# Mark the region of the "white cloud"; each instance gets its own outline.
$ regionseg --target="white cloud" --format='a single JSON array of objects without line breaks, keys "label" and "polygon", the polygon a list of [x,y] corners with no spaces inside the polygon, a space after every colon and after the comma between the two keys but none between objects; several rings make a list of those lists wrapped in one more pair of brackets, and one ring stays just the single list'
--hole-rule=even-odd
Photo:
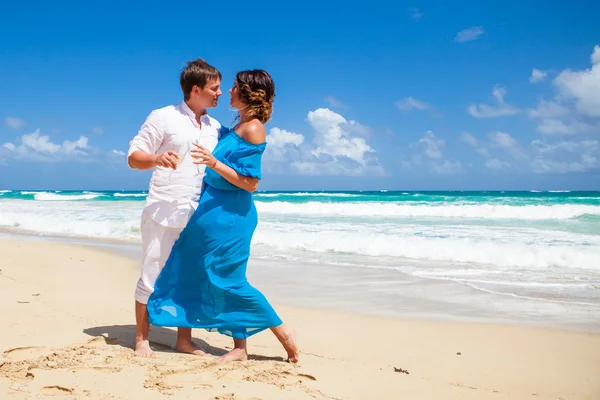
[{"label": "white cloud", "polygon": [[[267,139],[268,145],[265,151],[265,159],[268,168],[270,162],[270,164],[282,162],[293,162],[299,159],[301,150],[300,146],[304,143],[305,139],[303,135],[291,132],[275,127],[270,130]],[[279,169],[278,165],[275,170]]]},{"label": "white cloud", "polygon": [[404,99],[397,102],[395,104],[398,109],[403,111],[414,110],[419,110],[421,111],[433,109],[432,105],[422,101],[420,101],[412,97],[405,97]]},{"label": "white cloud", "polygon": [[462,43],[466,42],[473,41],[481,37],[485,32],[483,26],[475,26],[458,32],[454,39],[454,41],[458,43]]},{"label": "white cloud", "polygon": [[402,165],[406,168],[410,169],[415,168],[426,168],[435,173],[442,174],[454,174],[462,171],[462,164],[458,161],[451,161],[446,158],[443,151],[445,145],[445,141],[437,138],[432,131],[427,131],[417,142],[410,145],[414,151],[407,161],[403,161]]},{"label": "white cloud", "polygon": [[505,132],[494,132],[489,135],[493,144],[499,147],[507,149],[513,148],[517,145],[517,141],[509,134]]},{"label": "white cloud", "polygon": [[561,96],[568,100],[575,101],[575,110],[583,116],[595,118],[600,117],[600,47],[596,45],[591,57],[592,67],[581,71],[575,71],[568,69],[563,70],[553,81]]},{"label": "white cloud", "polygon": [[111,154],[117,156],[122,157],[126,155],[126,153],[122,151],[114,149],[111,152]]},{"label": "white cloud", "polygon": [[[471,134],[465,132],[461,135],[461,139],[465,142],[484,158],[484,166],[489,169],[494,170],[499,170],[511,168],[511,163],[507,161],[496,158],[491,155],[490,151],[487,147]],[[492,139],[492,144],[494,143],[506,146],[511,143],[511,138],[507,137],[504,135],[496,135]]]},{"label": "white cloud", "polygon": [[9,142],[3,144],[2,147],[10,151],[14,151],[16,148],[17,147],[13,144]]},{"label": "white cloud", "polygon": [[484,144],[472,135],[465,133],[461,138],[484,157],[484,166],[489,169],[498,170],[513,168],[518,170],[540,174],[561,174],[593,171],[600,170],[600,143],[596,140],[568,141],[559,141],[551,142],[544,140],[534,140],[526,147],[522,146],[516,139],[506,132],[494,132],[488,135],[488,142]]},{"label": "white cloud", "polygon": [[486,168],[497,171],[510,168],[511,167],[511,163],[506,161],[502,161],[496,158],[491,158],[486,160],[484,164]]},{"label": "white cloud", "polygon": [[560,174],[595,171],[600,171],[600,143],[596,140],[572,141],[562,141],[555,143],[549,143],[539,140],[534,140],[531,144],[533,155],[533,159],[531,165],[533,172],[540,174]]},{"label": "white cloud", "polygon": [[541,99],[536,109],[532,109],[528,110],[528,114],[530,118],[537,119],[551,119],[560,118],[565,116],[569,114],[569,109],[558,103],[553,101],[546,101]]},{"label": "white cloud", "polygon": [[541,99],[537,107],[528,111],[528,116],[537,123],[536,131],[544,135],[564,135],[562,136],[593,134],[600,133],[600,46],[596,45],[591,56],[592,68],[579,71],[566,69],[559,73],[553,82],[557,95],[550,101]]},{"label": "white cloud", "polygon": [[472,116],[476,118],[490,118],[506,116],[517,114],[520,111],[515,107],[506,103],[504,99],[507,92],[505,88],[499,86],[495,86],[492,91],[492,94],[497,105],[493,106],[481,103],[478,105],[472,104],[467,108],[467,112]]},{"label": "white cloud", "polygon": [[594,49],[592,56],[590,57],[592,65],[595,65],[600,64],[600,46],[595,44]]},{"label": "white cloud", "polygon": [[545,135],[573,135],[597,131],[600,131],[600,126],[586,123],[573,118],[567,120],[553,119],[546,119],[542,120],[536,129],[539,132]]},{"label": "white cloud", "polygon": [[423,17],[423,13],[417,8],[413,8],[409,11],[411,11],[411,17],[416,20],[418,20],[422,18]]},{"label": "white cloud", "polygon": [[102,135],[104,132],[102,128],[98,127],[93,127],[91,131],[93,135]]},{"label": "white cloud", "polygon": [[304,141],[304,137],[303,135],[290,132],[275,127],[271,129],[268,138],[269,146],[281,148],[288,144],[291,144],[295,146],[300,146]]},{"label": "white cloud", "polygon": [[382,174],[383,170],[374,155],[375,151],[367,142],[363,136],[370,132],[370,128],[366,127],[355,121],[348,121],[343,116],[325,108],[309,111],[307,119],[314,131],[314,137],[311,143],[307,143],[304,135],[287,131],[279,128],[272,128],[267,138],[268,145],[265,154],[265,168],[272,172],[285,172],[285,165],[290,165],[294,173],[305,175],[342,175],[355,176],[369,174]]},{"label": "white cloud", "polygon": [[547,77],[548,73],[545,71],[540,70],[534,68],[529,79],[530,83],[536,83],[542,81]]},{"label": "white cloud", "polygon": [[12,117],[9,116],[4,118],[4,125],[12,129],[17,129],[23,127],[25,124],[25,120],[21,119],[22,118]]},{"label": "white cloud", "polygon": [[489,169],[496,170],[500,170],[512,168],[522,169],[526,168],[531,158],[527,151],[513,136],[508,133],[500,131],[488,133],[485,143],[477,139],[473,136],[467,133],[463,133],[462,140],[467,143],[478,153],[484,158],[484,166]]},{"label": "white cloud", "polygon": [[528,110],[528,117],[538,122],[536,130],[543,135],[573,135],[585,133],[592,133],[595,131],[600,131],[600,127],[598,123],[583,121],[587,118],[579,117],[575,111],[556,101],[548,101],[541,99],[537,108]]},{"label": "white cloud", "polygon": [[465,132],[461,134],[461,140],[465,142],[474,149],[485,158],[490,158],[490,155],[488,149],[481,144],[480,143],[478,139],[472,135],[466,132]]},{"label": "white cloud", "polygon": [[509,134],[505,132],[497,131],[498,132],[493,132],[488,135],[490,139],[490,146],[496,148],[500,149],[510,156],[512,160],[521,163],[526,162],[529,158],[527,152],[521,145],[518,141]]},{"label": "white cloud", "polygon": [[354,120],[350,120],[342,126],[347,133],[351,135],[356,135],[361,137],[368,138],[373,135],[373,130],[369,127],[361,124]]},{"label": "white cloud", "polygon": [[4,143],[2,148],[10,150],[11,156],[15,158],[36,161],[44,161],[48,162],[55,161],[71,161],[89,155],[92,149],[88,145],[88,138],[84,136],[80,136],[77,140],[73,141],[66,140],[61,144],[53,143],[47,135],[41,135],[38,128],[32,133],[23,135],[20,139],[20,144]]},{"label": "white cloud", "polygon": [[346,104],[332,96],[327,96],[323,99],[332,107],[337,108],[346,108],[347,106]]}]

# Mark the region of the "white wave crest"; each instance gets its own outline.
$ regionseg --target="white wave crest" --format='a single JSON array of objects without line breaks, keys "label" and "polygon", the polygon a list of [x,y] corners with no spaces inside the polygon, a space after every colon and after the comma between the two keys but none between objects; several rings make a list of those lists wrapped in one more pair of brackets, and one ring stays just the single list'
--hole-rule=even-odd
[{"label": "white wave crest", "polygon": [[493,219],[538,220],[564,220],[588,214],[593,215],[600,215],[600,206],[564,204],[556,205],[536,205],[518,206],[483,204],[474,205],[434,204],[378,203],[331,203],[309,202],[305,203],[273,202],[264,202],[256,201],[257,208],[261,213],[293,215],[336,216],[361,217],[392,217],[403,218],[426,217],[458,218]]},{"label": "white wave crest", "polygon": [[280,197],[284,196],[297,197],[353,197],[362,196],[359,194],[344,193],[326,192],[307,192],[273,193],[259,193],[261,192],[255,194],[255,197]]},{"label": "white wave crest", "polygon": [[311,231],[293,224],[287,231],[278,226],[264,225],[254,233],[253,245],[261,245],[264,252],[283,253],[298,251],[315,253],[342,254],[422,261],[432,261],[446,263],[442,268],[446,271],[455,269],[457,263],[464,264],[493,266],[503,271],[514,271],[518,269],[526,269],[547,272],[549,268],[565,271],[593,271],[600,274],[600,238],[589,236],[566,235],[570,240],[562,239],[559,244],[550,244],[559,241],[560,236],[539,237],[534,241],[527,242],[527,238],[531,236],[531,232],[526,231],[510,236],[510,229],[495,232],[481,227],[470,227],[452,237],[436,237],[434,229],[417,237],[418,225],[409,231],[394,234],[371,231],[362,229],[357,231],[321,228]]},{"label": "white wave crest", "polygon": [[116,197],[144,197],[148,195],[145,193],[114,193],[113,196]]},{"label": "white wave crest", "polygon": [[34,195],[34,199],[38,201],[66,201],[87,200],[91,200],[102,196],[102,194],[92,194],[74,195],[60,194],[44,192],[36,192]]}]

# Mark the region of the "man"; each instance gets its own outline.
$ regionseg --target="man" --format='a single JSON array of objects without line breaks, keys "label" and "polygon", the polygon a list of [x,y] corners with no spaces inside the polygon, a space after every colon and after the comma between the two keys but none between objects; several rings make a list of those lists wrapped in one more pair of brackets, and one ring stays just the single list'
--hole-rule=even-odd
[{"label": "man", "polygon": [[[173,246],[198,204],[206,166],[193,164],[188,150],[195,141],[212,151],[216,145],[221,126],[216,120],[207,115],[206,109],[216,106],[222,93],[220,89],[221,73],[200,58],[188,63],[181,73],[180,83],[184,98],[181,103],[152,111],[138,133],[130,143],[127,162],[131,168],[142,170],[154,169],[150,182],[146,204],[142,213],[141,230],[143,252],[140,278],[135,291],[136,334],[135,355],[149,357],[154,355],[149,344],[149,326],[147,306],[148,299],[153,291],[155,282],[165,264]],[[191,328],[179,328],[176,347],[178,351],[200,355],[206,354],[192,342]]]}]

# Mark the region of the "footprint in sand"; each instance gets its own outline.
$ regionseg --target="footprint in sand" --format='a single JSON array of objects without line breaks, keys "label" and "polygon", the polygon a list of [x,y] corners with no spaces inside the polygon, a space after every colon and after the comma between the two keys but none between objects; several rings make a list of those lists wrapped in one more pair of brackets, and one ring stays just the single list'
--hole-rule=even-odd
[{"label": "footprint in sand", "polygon": [[166,375],[163,379],[167,385],[175,387],[192,387],[196,389],[209,389],[213,387],[213,385],[201,382],[208,380],[203,374],[184,372],[179,373],[174,373]]},{"label": "footprint in sand", "polygon": [[101,366],[84,366],[80,367],[72,368],[70,370],[71,372],[86,371],[100,372],[109,373],[116,373],[120,372],[124,369],[122,368],[115,367]]},{"label": "footprint in sand", "polygon": [[210,400],[236,400],[235,394],[233,393],[224,393],[226,394],[221,394],[214,397],[210,398]]},{"label": "footprint in sand", "polygon": [[20,347],[9,349],[3,352],[3,357],[8,360],[14,361],[27,359],[34,358],[41,356],[46,348],[41,346],[28,346],[24,347]]},{"label": "footprint in sand", "polygon": [[252,373],[247,374],[241,379],[251,382],[260,382],[276,386],[282,389],[291,386],[304,385],[306,380],[314,381],[318,380],[313,375],[302,373],[297,373],[290,371],[283,371],[278,368],[269,370],[255,371]]},{"label": "footprint in sand", "polygon": [[41,392],[42,394],[50,396],[63,396],[66,394],[70,394],[74,392],[74,390],[70,388],[65,387],[56,385],[52,386],[46,386],[42,387]]},{"label": "footprint in sand", "polygon": [[102,347],[108,345],[117,345],[120,343],[118,339],[109,337],[107,336],[98,336],[88,340],[85,346],[88,347]]}]

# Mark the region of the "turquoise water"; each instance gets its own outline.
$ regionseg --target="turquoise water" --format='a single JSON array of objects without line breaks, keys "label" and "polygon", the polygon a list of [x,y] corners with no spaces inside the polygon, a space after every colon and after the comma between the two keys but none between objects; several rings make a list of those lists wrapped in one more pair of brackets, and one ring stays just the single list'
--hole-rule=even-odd
[{"label": "turquoise water", "polygon": [[[464,192],[460,191],[436,192],[391,191],[387,192],[259,192],[254,195],[260,219],[253,241],[253,259],[275,262],[326,267],[395,271],[414,278],[440,282],[452,282],[484,292],[556,302],[590,305],[600,305],[600,192],[537,192]],[[139,222],[146,192],[125,191],[16,191],[0,191],[0,230],[38,234],[139,242]]]}]

